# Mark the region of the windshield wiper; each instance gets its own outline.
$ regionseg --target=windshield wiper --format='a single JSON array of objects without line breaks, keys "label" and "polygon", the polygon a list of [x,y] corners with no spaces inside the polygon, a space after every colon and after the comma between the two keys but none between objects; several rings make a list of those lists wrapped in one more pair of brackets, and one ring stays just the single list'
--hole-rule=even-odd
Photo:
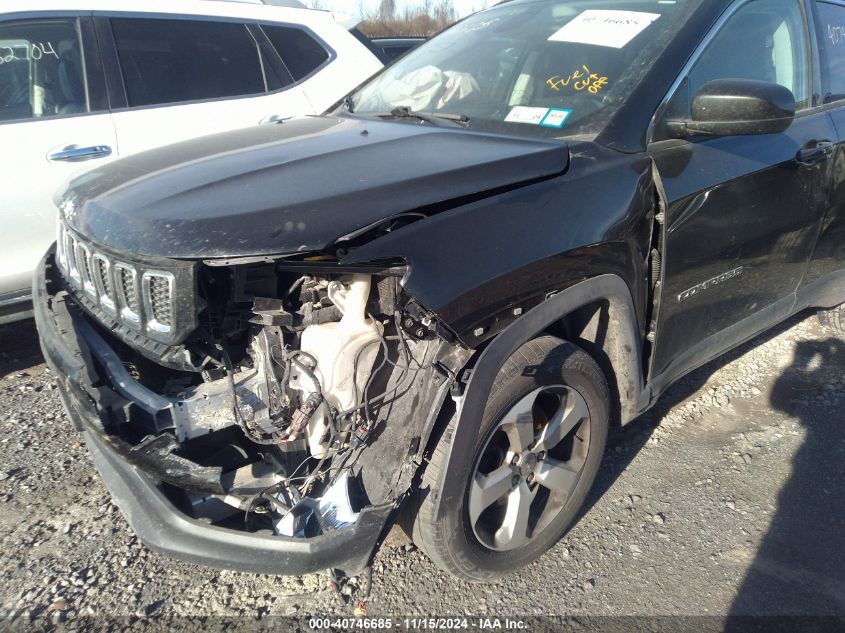
[{"label": "windshield wiper", "polygon": [[402,119],[416,119],[434,125],[441,125],[445,121],[457,126],[468,127],[470,120],[466,115],[460,114],[459,115],[443,113],[444,114],[426,113],[414,111],[408,106],[400,106],[395,108],[388,114],[377,115],[383,117],[390,117]]}]

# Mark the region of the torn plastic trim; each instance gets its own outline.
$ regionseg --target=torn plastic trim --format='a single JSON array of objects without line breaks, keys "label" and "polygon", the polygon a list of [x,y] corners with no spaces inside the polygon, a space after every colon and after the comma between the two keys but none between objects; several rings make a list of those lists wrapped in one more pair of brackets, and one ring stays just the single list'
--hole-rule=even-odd
[{"label": "torn plastic trim", "polygon": [[419,211],[410,211],[396,214],[373,222],[363,227],[339,237],[335,240],[335,244],[340,244],[352,241],[366,234],[371,231],[388,224],[394,223],[400,220],[408,219],[412,222],[424,220],[430,215]]},{"label": "torn plastic trim", "polygon": [[106,342],[84,318],[75,317],[71,313],[71,318],[81,337],[85,340],[89,350],[104,369],[109,382],[120,395],[138,406],[152,417],[155,424],[153,431],[158,432],[174,428],[172,413],[173,402],[166,398],[148,389],[132,378],[121,360]]},{"label": "torn plastic trim", "polygon": [[[400,499],[409,489],[418,468],[422,464],[424,452],[456,377],[474,355],[474,351],[447,342],[437,337],[412,342],[414,357],[425,369],[416,373],[399,396],[378,404],[373,410],[377,419],[384,420],[376,430],[367,450],[363,451],[359,460],[361,481],[368,497],[376,503]],[[395,387],[401,377],[401,371],[395,368],[383,387],[388,390]]]},{"label": "torn plastic trim", "polygon": [[188,517],[177,510],[152,481],[116,455],[96,437],[86,433],[86,440],[94,461],[114,500],[141,541],[156,552],[177,559],[218,568],[268,574],[305,574],[336,567],[351,576],[363,571],[371,559],[372,553],[394,508],[393,504],[369,507],[361,511],[359,519],[354,525],[329,533],[310,538],[294,538],[243,532],[212,526]]}]

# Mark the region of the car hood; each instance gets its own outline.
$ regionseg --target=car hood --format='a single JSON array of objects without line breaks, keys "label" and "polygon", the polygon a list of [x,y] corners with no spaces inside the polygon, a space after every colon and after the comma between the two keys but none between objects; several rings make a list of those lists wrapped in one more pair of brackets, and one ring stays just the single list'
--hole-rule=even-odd
[{"label": "car hood", "polygon": [[434,126],[344,117],[305,117],[280,124],[264,125],[193,140],[134,155],[103,166],[74,179],[57,202],[70,227],[105,248],[151,257],[190,258],[225,258],[292,253],[325,249],[341,237],[402,213],[419,209],[440,210],[451,201],[475,197],[565,172],[570,154],[565,142],[523,139]]}]

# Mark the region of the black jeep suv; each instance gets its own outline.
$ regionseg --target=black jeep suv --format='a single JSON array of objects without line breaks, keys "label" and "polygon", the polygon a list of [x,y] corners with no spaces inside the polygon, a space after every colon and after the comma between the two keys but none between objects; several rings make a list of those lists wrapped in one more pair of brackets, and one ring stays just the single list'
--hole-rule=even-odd
[{"label": "black jeep suv", "polygon": [[471,580],[488,579],[525,565],[551,547],[573,521],[597,473],[609,425],[631,423],[678,377],[802,309],[823,307],[825,322],[842,332],[845,279],[845,5],[818,0],[513,0],[467,18],[389,67],[325,114],[200,139],[124,159],[79,176],[57,199],[61,213],[57,244],[46,256],[35,279],[36,312],[45,355],[56,374],[63,401],[119,506],[141,538],[157,551],[196,562],[267,573],[302,573],[330,567],[352,574],[364,569],[388,523],[399,519],[417,544],[446,571]]}]

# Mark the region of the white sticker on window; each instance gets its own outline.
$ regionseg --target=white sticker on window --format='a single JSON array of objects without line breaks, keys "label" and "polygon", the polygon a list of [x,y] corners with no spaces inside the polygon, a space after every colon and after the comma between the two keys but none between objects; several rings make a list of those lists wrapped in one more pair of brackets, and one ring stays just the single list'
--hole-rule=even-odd
[{"label": "white sticker on window", "polygon": [[505,122],[520,123],[539,125],[549,112],[549,108],[518,106],[514,106],[505,119]]},{"label": "white sticker on window", "polygon": [[651,24],[659,18],[660,14],[640,12],[615,10],[586,10],[549,37],[549,41],[589,44],[620,49],[624,47]]}]

